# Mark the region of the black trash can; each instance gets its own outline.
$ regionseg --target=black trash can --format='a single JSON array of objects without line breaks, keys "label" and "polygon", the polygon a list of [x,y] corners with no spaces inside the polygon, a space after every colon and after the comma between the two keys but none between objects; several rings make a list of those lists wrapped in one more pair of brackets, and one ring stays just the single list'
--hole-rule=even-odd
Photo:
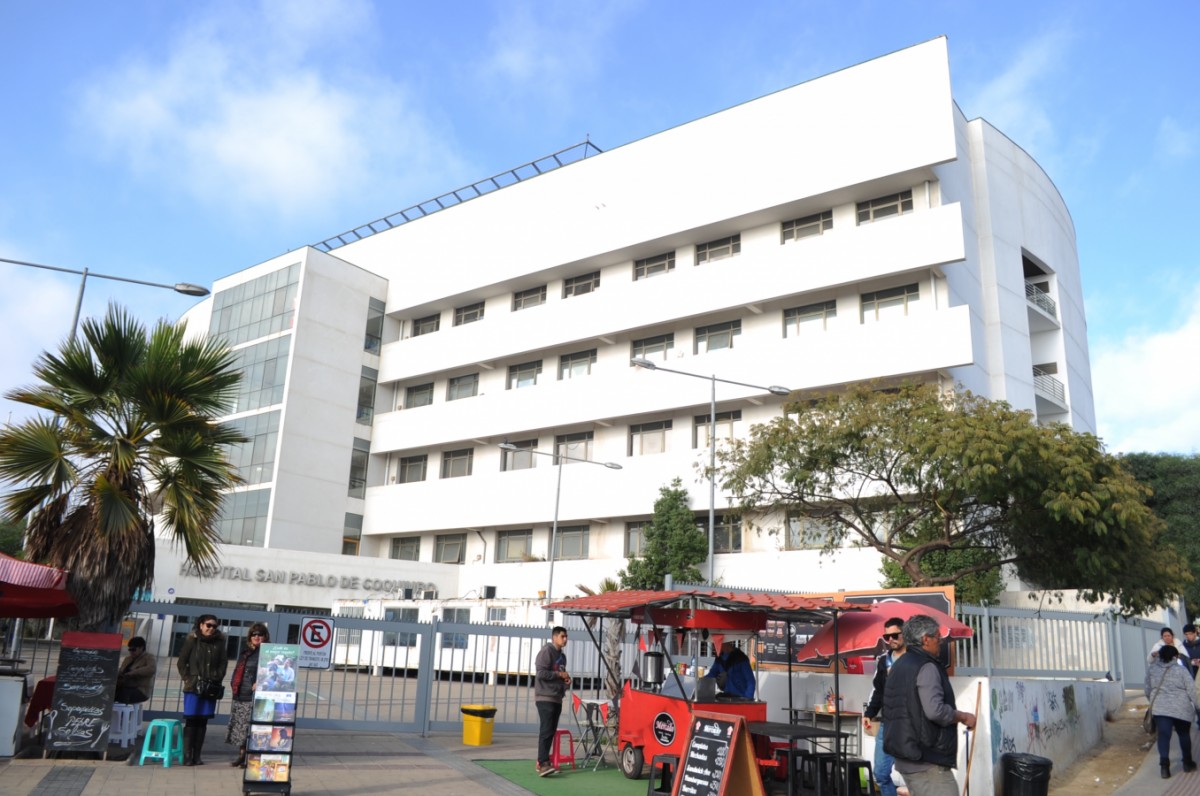
[{"label": "black trash can", "polygon": [[1047,796],[1053,763],[1050,759],[1030,754],[1014,753],[1007,753],[1000,758],[1003,781],[1002,796]]}]

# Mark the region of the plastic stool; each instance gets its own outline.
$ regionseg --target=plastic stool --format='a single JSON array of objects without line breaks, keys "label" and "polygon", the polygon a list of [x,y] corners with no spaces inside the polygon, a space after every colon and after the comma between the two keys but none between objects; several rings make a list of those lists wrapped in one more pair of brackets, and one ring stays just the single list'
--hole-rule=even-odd
[{"label": "plastic stool", "polygon": [[[560,768],[562,764],[570,762],[572,768],[576,768],[573,736],[569,730],[560,729],[556,731],[553,740],[550,761],[551,766],[555,768]],[[564,754],[561,748],[561,743],[564,735],[569,745],[569,751]]]},{"label": "plastic stool", "polygon": [[109,734],[109,742],[118,744],[124,749],[136,740],[137,733],[140,728],[140,706],[132,704],[113,703],[112,722]]},{"label": "plastic stool", "polygon": [[[875,785],[872,774],[872,764],[861,758],[847,758],[843,769],[841,793],[850,796],[873,796]],[[821,755],[818,760],[818,778],[816,790],[817,794],[834,794],[834,767],[840,768],[840,762],[836,756]],[[862,778],[864,771],[866,775],[866,783],[864,787]]]},{"label": "plastic stool", "polygon": [[161,759],[164,767],[170,767],[172,760],[182,765],[183,759],[182,730],[182,723],[176,719],[153,719],[148,726],[139,765],[143,765],[147,759]]},{"label": "plastic stool", "polygon": [[828,752],[800,751],[799,756],[799,771],[801,787],[807,790],[815,790],[818,794],[822,793],[822,777],[825,761],[831,762],[837,758],[836,754]]},{"label": "plastic stool", "polygon": [[[659,754],[653,758],[650,769],[647,796],[669,796],[673,791],[674,781],[679,764],[679,756],[667,754]],[[661,773],[656,785],[655,774],[656,769]]]}]

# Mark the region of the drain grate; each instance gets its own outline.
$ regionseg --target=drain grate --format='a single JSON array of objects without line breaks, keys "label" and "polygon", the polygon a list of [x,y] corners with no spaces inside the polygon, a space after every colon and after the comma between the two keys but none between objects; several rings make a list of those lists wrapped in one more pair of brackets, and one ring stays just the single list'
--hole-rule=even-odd
[{"label": "drain grate", "polygon": [[50,769],[35,788],[31,791],[30,796],[80,796],[84,790],[94,772],[93,768],[61,766],[55,766]]}]

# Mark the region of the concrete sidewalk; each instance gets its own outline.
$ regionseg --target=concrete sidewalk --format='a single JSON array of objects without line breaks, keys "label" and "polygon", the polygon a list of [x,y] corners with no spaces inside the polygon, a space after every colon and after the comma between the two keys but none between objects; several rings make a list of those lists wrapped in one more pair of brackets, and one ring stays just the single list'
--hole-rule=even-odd
[{"label": "concrete sidewalk", "polygon": [[[1157,745],[1153,744],[1138,771],[1120,788],[1112,796],[1200,796],[1200,771],[1184,774],[1182,772],[1178,741],[1173,738],[1171,753],[1171,777],[1165,780],[1161,778]],[[1200,732],[1194,726],[1192,730],[1193,759],[1200,761]]]},{"label": "concrete sidewalk", "polygon": [[[460,736],[447,734],[421,738],[411,735],[303,730],[297,733],[292,776],[293,792],[305,796],[377,796],[396,793],[436,793],[440,796],[483,796],[487,794],[526,796],[529,792],[471,762],[476,759],[528,759],[532,769],[536,745],[536,735],[497,735],[490,747],[464,747]],[[159,763],[136,766],[122,760],[15,758],[0,761],[0,792],[6,796],[203,796],[215,793],[240,793],[243,770],[229,766],[235,750],[223,743],[224,727],[212,726],[206,740],[203,767],[164,767]]]}]

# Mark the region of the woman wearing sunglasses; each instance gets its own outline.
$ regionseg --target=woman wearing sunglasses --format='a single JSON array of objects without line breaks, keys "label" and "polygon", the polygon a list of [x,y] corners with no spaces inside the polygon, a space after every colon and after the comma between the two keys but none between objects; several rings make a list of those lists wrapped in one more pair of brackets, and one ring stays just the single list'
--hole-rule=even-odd
[{"label": "woman wearing sunglasses", "polygon": [[231,681],[232,704],[225,743],[239,745],[238,757],[232,761],[230,765],[244,768],[246,764],[246,753],[259,660],[261,643],[270,643],[269,631],[266,625],[260,622],[252,624],[248,629],[246,642],[239,656]]},{"label": "woman wearing sunglasses", "polygon": [[219,629],[219,621],[214,615],[204,614],[198,618],[194,627],[185,641],[177,659],[177,668],[183,681],[184,710],[183,751],[183,766],[202,765],[201,753],[209,719],[215,715],[217,701],[220,697],[211,690],[213,685],[218,686],[223,683],[228,663],[226,648],[227,638]]}]

